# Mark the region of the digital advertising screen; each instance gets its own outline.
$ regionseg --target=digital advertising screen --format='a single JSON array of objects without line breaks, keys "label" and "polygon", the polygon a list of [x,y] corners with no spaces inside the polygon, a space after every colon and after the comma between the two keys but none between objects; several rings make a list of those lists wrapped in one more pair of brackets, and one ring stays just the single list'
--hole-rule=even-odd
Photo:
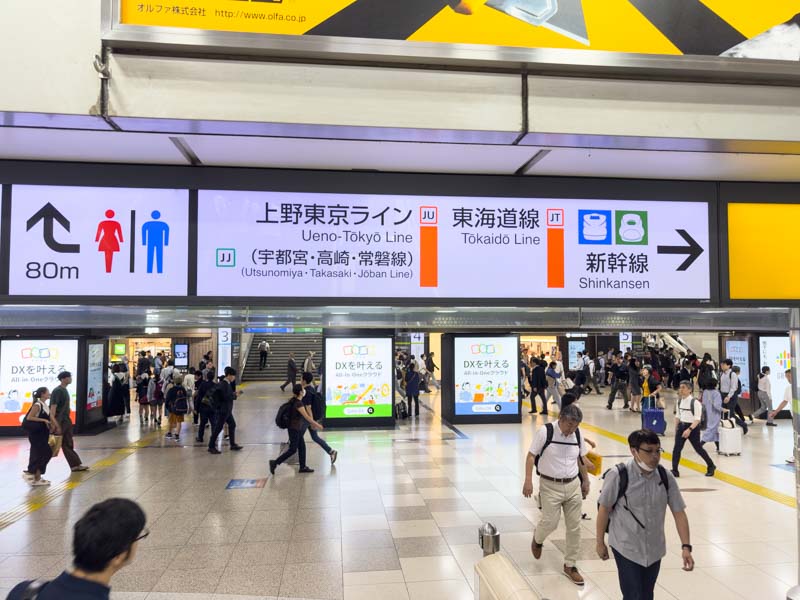
[{"label": "digital advertising screen", "polygon": [[750,367],[749,344],[748,340],[731,340],[729,339],[725,341],[725,356],[733,361],[734,365],[740,367],[739,379],[742,385],[742,390],[741,397],[748,400],[751,396],[750,379]]},{"label": "digital advertising screen", "polygon": [[189,348],[188,344],[175,344],[174,349],[174,353],[175,367],[182,368],[187,368],[189,365]]},{"label": "digital advertising screen", "polygon": [[76,391],[78,387],[78,340],[17,340],[0,340],[0,426],[19,426],[31,405],[33,392],[38,388],[44,386],[52,391],[59,383],[57,376],[62,371],[70,371],[73,375],[73,382],[68,388],[71,398],[71,418],[75,422],[76,402]]},{"label": "digital advertising screen", "polygon": [[126,344],[122,343],[113,343],[113,356],[124,356],[127,352],[127,348]]},{"label": "digital advertising screen", "polygon": [[344,338],[334,338],[330,337],[325,339],[325,359],[324,380],[327,409],[325,418],[332,419],[392,417],[393,407],[393,386],[394,378],[393,339],[388,337]]},{"label": "digital advertising screen", "polygon": [[104,343],[90,343],[88,346],[87,389],[86,408],[89,410],[102,406],[103,400],[103,385],[105,368],[104,363]]},{"label": "digital advertising screen", "polygon": [[759,338],[760,367],[770,366],[770,378],[773,407],[777,406],[783,399],[785,388],[790,385],[785,376],[785,371],[792,367],[791,345],[789,336],[783,336],[775,337],[763,336]]},{"label": "digital advertising screen", "polygon": [[455,337],[454,345],[455,416],[474,415],[500,415],[519,414],[519,373],[518,340],[516,336],[482,337]]},{"label": "digital advertising screen", "polygon": [[583,368],[583,364],[578,362],[578,353],[584,353],[586,344],[585,340],[570,340],[568,343],[568,356],[569,360],[568,365],[569,370],[578,370]]}]

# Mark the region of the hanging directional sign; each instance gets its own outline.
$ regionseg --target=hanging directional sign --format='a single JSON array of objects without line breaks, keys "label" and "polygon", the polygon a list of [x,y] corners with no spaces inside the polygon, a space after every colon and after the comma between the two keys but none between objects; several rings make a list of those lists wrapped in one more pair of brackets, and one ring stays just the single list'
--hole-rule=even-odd
[{"label": "hanging directional sign", "polygon": [[184,190],[31,186],[12,187],[10,272],[9,285],[11,295],[82,296],[183,296],[187,294],[188,218],[188,192]]},{"label": "hanging directional sign", "polygon": [[198,250],[198,296],[377,298],[676,299],[704,301],[710,299],[709,211],[707,203],[530,198],[503,198],[320,194],[231,191],[201,191],[199,197]]}]

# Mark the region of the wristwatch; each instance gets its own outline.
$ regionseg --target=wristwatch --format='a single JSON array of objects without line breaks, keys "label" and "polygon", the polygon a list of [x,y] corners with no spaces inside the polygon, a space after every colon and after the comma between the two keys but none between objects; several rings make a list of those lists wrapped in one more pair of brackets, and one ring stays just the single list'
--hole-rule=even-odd
[{"label": "wristwatch", "polygon": [[693,549],[691,544],[683,544],[682,547],[683,550],[684,548],[688,549],[690,553],[691,553]]}]

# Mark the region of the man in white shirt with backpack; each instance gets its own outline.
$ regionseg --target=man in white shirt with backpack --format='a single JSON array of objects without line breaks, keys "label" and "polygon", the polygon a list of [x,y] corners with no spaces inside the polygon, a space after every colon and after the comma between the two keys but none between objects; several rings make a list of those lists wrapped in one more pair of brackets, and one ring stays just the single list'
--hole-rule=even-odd
[{"label": "man in white shirt with backpack", "polygon": [[534,466],[540,478],[539,499],[541,518],[534,532],[531,548],[534,559],[541,558],[544,541],[557,528],[562,509],[564,513],[566,533],[566,546],[563,570],[566,577],[576,585],[584,586],[584,579],[577,570],[576,563],[580,549],[582,510],[582,501],[589,494],[590,484],[583,458],[589,452],[578,427],[582,421],[582,412],[577,405],[571,404],[564,407],[556,424],[549,423],[536,432],[526,459],[526,475],[523,491],[524,497],[529,498],[533,495],[532,475]]},{"label": "man in white shirt with backpack", "polygon": [[676,426],[675,441],[672,456],[672,474],[676,477],[680,477],[678,469],[682,451],[687,439],[706,464],[707,468],[706,477],[714,477],[716,467],[711,458],[705,450],[700,439],[701,430],[705,428],[705,417],[702,402],[692,397],[692,385],[690,381],[681,381],[679,385],[679,398],[676,404],[676,411],[675,418]]}]

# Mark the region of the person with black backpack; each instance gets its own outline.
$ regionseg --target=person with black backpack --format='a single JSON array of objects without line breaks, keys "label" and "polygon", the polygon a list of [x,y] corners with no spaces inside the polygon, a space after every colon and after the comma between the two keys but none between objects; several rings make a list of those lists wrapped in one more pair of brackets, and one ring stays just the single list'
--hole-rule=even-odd
[{"label": "person with black backpack", "polygon": [[215,381],[216,377],[214,371],[206,373],[206,378],[197,387],[195,406],[200,418],[196,441],[202,443],[204,442],[204,434],[207,426],[210,425],[213,432],[215,414],[217,410],[215,396],[215,391],[217,387]]},{"label": "person with black backpack", "polygon": [[225,425],[228,424],[230,447],[231,451],[240,451],[243,447],[235,443],[236,422],[233,416],[234,401],[237,395],[232,386],[236,379],[236,370],[231,367],[225,367],[224,375],[216,385],[213,392],[215,416],[208,448],[208,452],[212,454],[222,454],[217,447],[217,440]]},{"label": "person with black backpack", "polygon": [[293,389],[293,395],[291,399],[279,408],[276,423],[280,428],[288,430],[290,447],[276,459],[269,461],[269,471],[273,476],[277,466],[283,463],[296,453],[299,453],[300,473],[314,473],[313,469],[309,468],[306,463],[306,449],[304,439],[305,430],[309,426],[317,430],[323,430],[324,426],[316,422],[308,409],[303,402],[306,391],[302,384],[294,384]]},{"label": "person with black backpack", "polygon": [[180,438],[180,434],[183,422],[190,409],[189,401],[190,397],[189,393],[183,385],[184,376],[177,372],[172,379],[172,385],[167,392],[165,398],[166,404],[169,408],[169,415],[167,439],[171,438],[177,442]]},{"label": "person with black backpack", "polygon": [[596,525],[597,553],[600,559],[608,560],[610,556],[605,540],[606,533],[617,565],[619,582],[623,600],[652,600],[662,558],[667,554],[664,527],[666,508],[671,510],[682,545],[683,570],[691,572],[694,568],[694,564],[686,506],[674,477],[659,463],[662,450],[658,434],[649,430],[636,430],[627,437],[633,459],[609,469],[603,476],[603,486],[599,499]]},{"label": "person with black backpack", "polygon": [[574,584],[582,587],[585,583],[576,566],[580,550],[581,540],[582,502],[589,493],[590,485],[587,471],[583,461],[588,451],[579,429],[583,416],[579,407],[571,403],[562,409],[557,423],[548,423],[537,431],[526,458],[526,476],[523,488],[523,497],[530,498],[533,493],[532,473],[535,466],[540,479],[538,502],[541,512],[541,518],[534,532],[531,548],[534,559],[541,559],[545,539],[556,530],[563,509],[566,532],[566,545],[563,570],[565,576]]},{"label": "person with black backpack", "polygon": [[676,403],[676,411],[675,418],[676,426],[675,441],[672,456],[672,474],[676,477],[680,477],[678,468],[683,448],[687,440],[689,441],[697,453],[706,463],[707,471],[704,476],[713,477],[716,469],[714,462],[705,450],[701,441],[701,431],[705,430],[707,425],[707,411],[701,401],[695,399],[692,394],[691,381],[682,381],[679,386],[679,397]]},{"label": "person with black backpack", "polygon": [[[306,407],[310,407],[313,418],[318,423],[323,424],[325,416],[326,408],[325,400],[323,394],[318,392],[313,384],[314,376],[311,372],[304,372],[302,378],[305,388],[305,395],[302,401]],[[320,437],[316,429],[310,428],[310,435],[312,440],[316,443],[329,455],[332,466],[336,461],[338,456],[338,452],[330,448],[326,441]]]}]

